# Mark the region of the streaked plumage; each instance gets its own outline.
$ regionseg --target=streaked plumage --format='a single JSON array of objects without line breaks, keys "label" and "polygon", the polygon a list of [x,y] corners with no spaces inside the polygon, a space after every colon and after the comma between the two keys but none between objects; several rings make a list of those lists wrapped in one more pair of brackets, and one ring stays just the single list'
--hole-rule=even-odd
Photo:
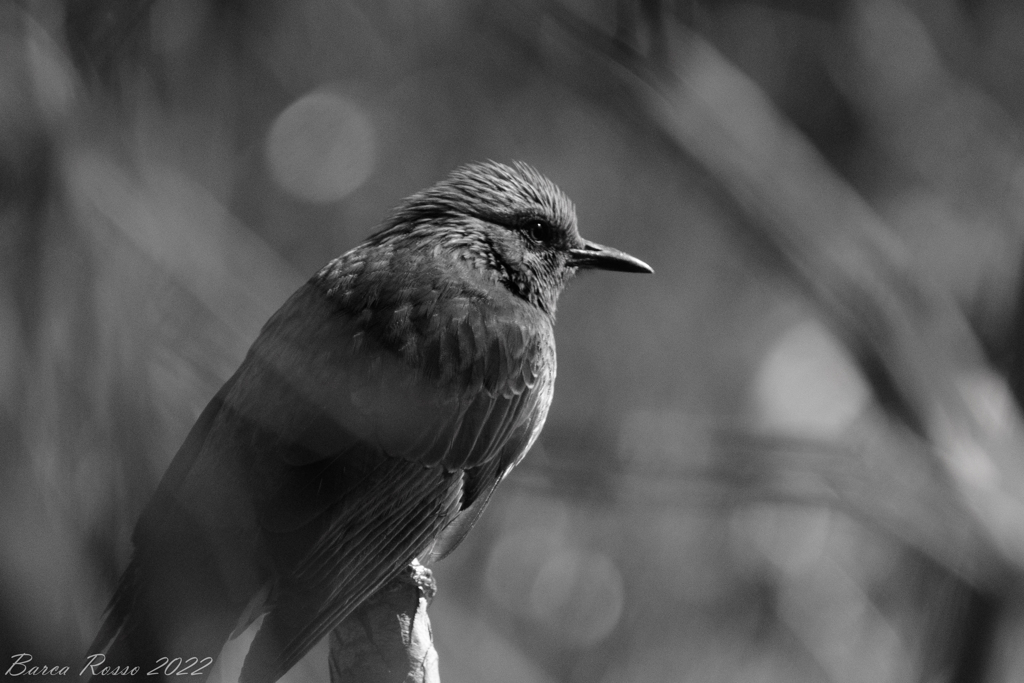
[{"label": "streaked plumage", "polygon": [[573,204],[550,182],[527,166],[489,163],[466,166],[441,183],[406,200],[379,232],[326,266],[292,296],[266,324],[242,364],[200,416],[144,511],[133,536],[134,558],[122,578],[91,652],[108,648],[108,663],[148,664],[161,656],[215,657],[228,636],[266,612],[241,674],[245,683],[273,683],[353,609],[416,557],[431,561],[451,551],[477,519],[499,481],[521,459],[538,435],[552,399],[555,375],[554,312],[559,291],[578,267],[600,267],[641,272],[649,268],[622,253],[585,242],[578,236]]}]

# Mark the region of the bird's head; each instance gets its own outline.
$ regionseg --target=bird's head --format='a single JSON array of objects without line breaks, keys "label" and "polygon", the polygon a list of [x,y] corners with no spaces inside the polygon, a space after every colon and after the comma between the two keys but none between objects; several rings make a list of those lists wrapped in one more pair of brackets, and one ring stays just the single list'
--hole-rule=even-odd
[{"label": "bird's head", "polygon": [[647,264],[620,251],[584,240],[578,233],[575,209],[571,201],[556,185],[526,164],[517,162],[510,166],[493,161],[462,166],[441,182],[406,199],[384,229],[376,237],[380,240],[403,238],[413,240],[421,246],[462,262],[500,283],[513,293],[550,314],[554,313],[557,298],[568,279],[580,269],[598,269],[646,273],[654,272]]}]

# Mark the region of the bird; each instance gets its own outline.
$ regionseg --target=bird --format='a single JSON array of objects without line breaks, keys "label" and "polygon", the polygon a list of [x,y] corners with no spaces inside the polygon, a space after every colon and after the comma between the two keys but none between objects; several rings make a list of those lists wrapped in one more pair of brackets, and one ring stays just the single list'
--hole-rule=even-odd
[{"label": "bird", "polygon": [[428,564],[450,554],[477,521],[498,485],[537,440],[552,401],[557,364],[553,329],[559,292],[578,271],[592,269],[653,274],[648,264],[618,250],[581,238],[573,202],[552,182],[526,163],[489,161],[461,166],[440,182],[405,199],[366,241],[330,262],[303,285],[268,319],[239,367],[200,414],[145,507],[132,534],[133,555],[116,587],[89,653],[102,653],[117,678],[146,677],[148,667],[179,657],[192,664],[191,679],[202,681],[225,642],[263,616],[240,671],[242,683],[274,683],[359,605],[416,559]]}]

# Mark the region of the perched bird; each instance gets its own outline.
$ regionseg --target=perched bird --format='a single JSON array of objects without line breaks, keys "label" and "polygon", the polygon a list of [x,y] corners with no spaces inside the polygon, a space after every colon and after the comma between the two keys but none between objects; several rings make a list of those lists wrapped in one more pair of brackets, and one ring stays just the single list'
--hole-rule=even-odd
[{"label": "perched bird", "polygon": [[163,657],[192,661],[190,680],[202,680],[227,639],[264,615],[242,668],[242,683],[273,683],[355,608],[417,557],[426,563],[450,553],[477,520],[498,483],[523,457],[539,434],[552,400],[556,366],[553,326],[557,297],[566,283],[580,268],[652,273],[643,261],[579,237],[573,203],[551,182],[527,165],[488,162],[461,167],[440,183],[405,200],[378,232],[319,271],[269,319],[239,368],[200,415],[141,516],[132,538],[134,550],[90,653],[106,652],[105,666],[140,666],[139,679]]}]

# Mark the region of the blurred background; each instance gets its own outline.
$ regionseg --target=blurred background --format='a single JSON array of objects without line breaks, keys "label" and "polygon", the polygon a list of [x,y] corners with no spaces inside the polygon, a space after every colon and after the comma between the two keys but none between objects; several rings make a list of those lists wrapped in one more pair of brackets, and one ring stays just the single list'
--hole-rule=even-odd
[{"label": "blurred background", "polygon": [[[1024,9],[1014,0],[420,0],[138,0],[5,0],[0,11],[0,667],[23,651],[45,664],[76,664],[91,640],[118,575],[128,562],[133,523],[200,410],[240,362],[263,322],[312,272],[365,237],[399,200],[474,159],[525,160],[553,179],[577,202],[582,234],[649,261],[655,277],[589,274],[572,283],[559,304],[559,384],[546,429],[463,546],[435,569],[440,591],[430,610],[443,681],[535,683],[759,682],[986,682],[1024,680],[1024,141]],[[327,681],[322,647],[289,675],[290,683]]]}]

